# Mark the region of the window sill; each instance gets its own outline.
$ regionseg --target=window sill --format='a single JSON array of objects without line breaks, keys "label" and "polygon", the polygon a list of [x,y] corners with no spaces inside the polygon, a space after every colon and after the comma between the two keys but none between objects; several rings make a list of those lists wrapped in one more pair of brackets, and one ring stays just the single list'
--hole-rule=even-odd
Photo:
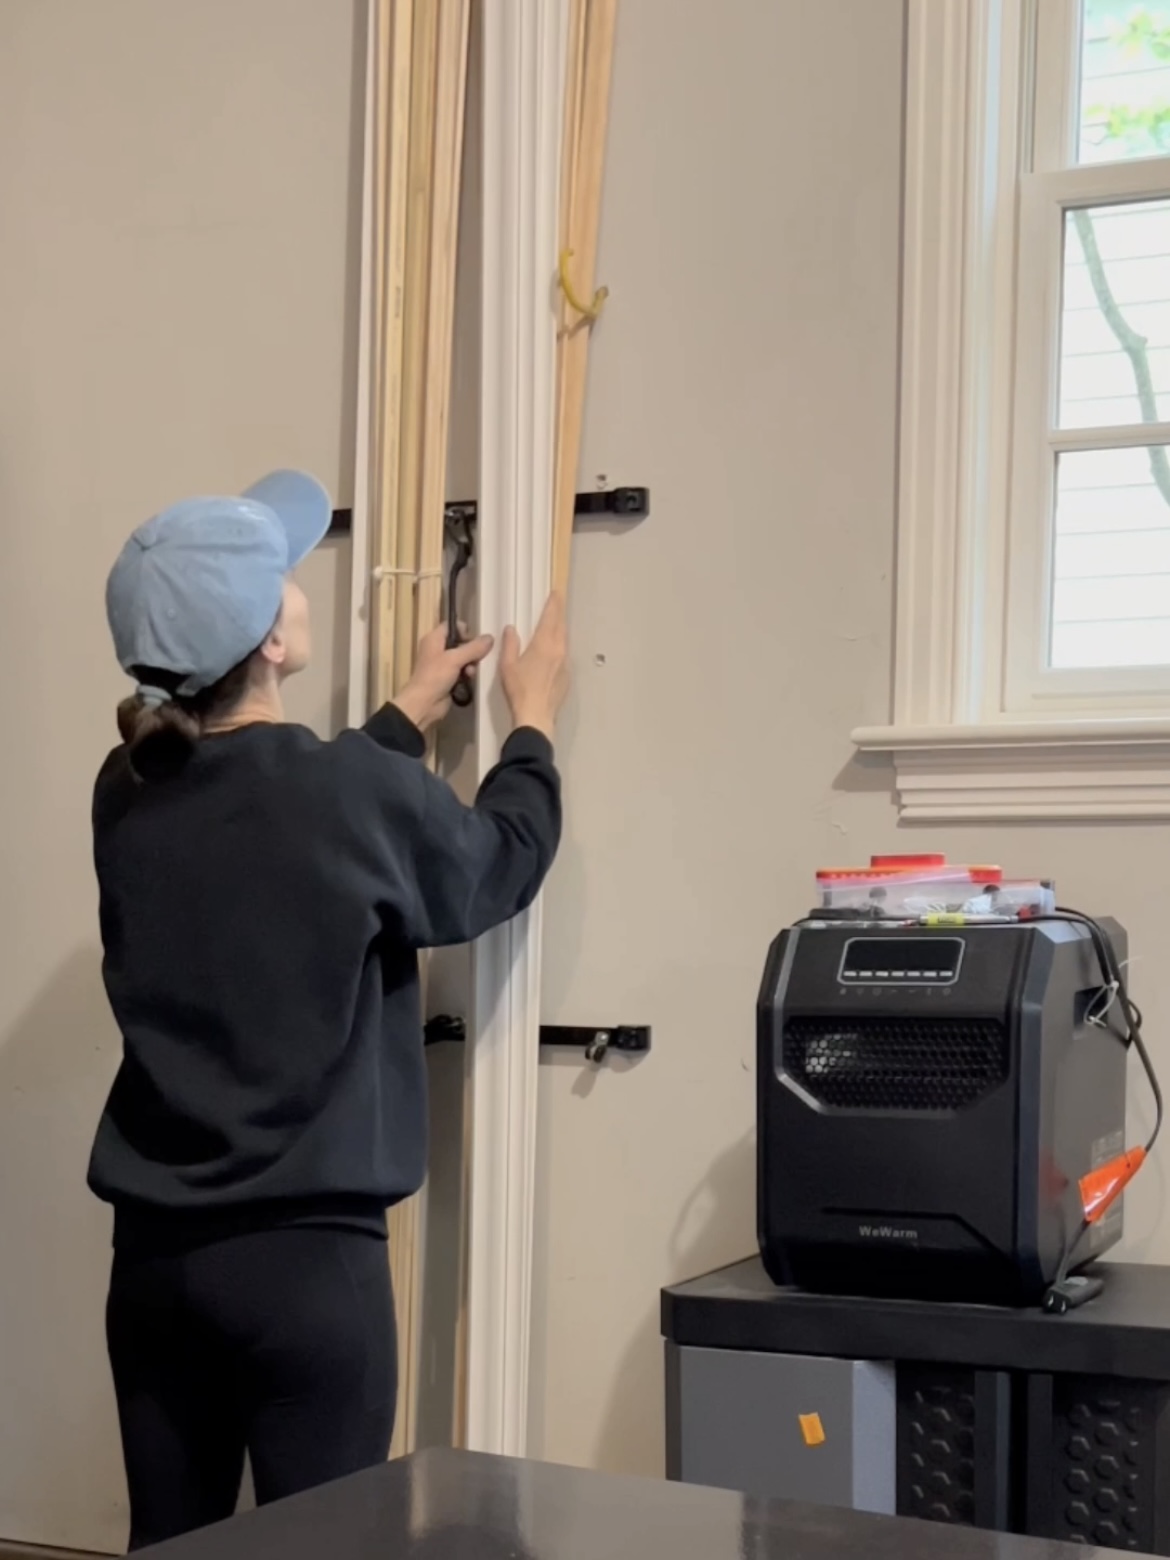
[{"label": "window sill", "polygon": [[1136,819],[1170,821],[1170,719],[1107,719],[972,726],[917,726],[861,728],[853,733],[854,743],[861,753],[890,755],[894,763],[900,818],[910,823],[1038,820],[1089,821]]}]

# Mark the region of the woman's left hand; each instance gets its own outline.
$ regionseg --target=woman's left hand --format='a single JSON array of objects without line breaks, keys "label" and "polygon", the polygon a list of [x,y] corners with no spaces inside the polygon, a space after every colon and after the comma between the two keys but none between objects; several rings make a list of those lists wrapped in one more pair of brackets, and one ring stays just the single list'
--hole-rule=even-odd
[{"label": "woman's left hand", "polygon": [[[443,622],[420,640],[411,677],[393,703],[423,732],[441,721],[451,708],[451,692],[463,671],[473,678],[475,667],[492,651],[493,636],[483,635],[452,648],[447,647],[447,625]],[[466,632],[460,623],[460,633]]]}]

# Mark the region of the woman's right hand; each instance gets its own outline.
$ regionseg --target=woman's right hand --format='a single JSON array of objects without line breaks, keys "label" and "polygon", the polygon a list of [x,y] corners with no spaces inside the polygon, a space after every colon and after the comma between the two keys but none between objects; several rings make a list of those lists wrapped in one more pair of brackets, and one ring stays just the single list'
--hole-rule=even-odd
[{"label": "woman's right hand", "polygon": [[555,592],[550,595],[528,645],[522,649],[515,627],[507,627],[502,637],[499,671],[504,692],[512,714],[514,727],[532,727],[552,739],[556,718],[568,692],[569,670],[565,604],[563,595]]},{"label": "woman's right hand", "polygon": [[[423,732],[427,732],[445,717],[451,707],[453,687],[463,673],[473,677],[475,668],[491,651],[493,644],[492,636],[482,635],[470,641],[465,640],[453,647],[448,646],[448,625],[441,623],[419,641],[410,679],[392,702]],[[458,628],[461,635],[466,634],[466,626],[460,622]]]}]

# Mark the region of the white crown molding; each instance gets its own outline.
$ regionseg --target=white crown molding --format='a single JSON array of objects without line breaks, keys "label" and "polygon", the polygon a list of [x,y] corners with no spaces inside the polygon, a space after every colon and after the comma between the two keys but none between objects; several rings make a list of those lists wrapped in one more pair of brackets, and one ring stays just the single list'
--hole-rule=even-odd
[{"label": "white crown molding", "polygon": [[1121,719],[1017,723],[1012,725],[863,728],[852,734],[860,752],[890,755],[893,759],[901,817],[905,822],[1170,820],[1170,720]]},{"label": "white crown molding", "polygon": [[[485,625],[516,624],[523,635],[530,631],[547,596],[550,575],[556,344],[552,284],[556,272],[557,216],[568,0],[525,0],[521,3],[484,5],[482,329],[478,575],[479,613]],[[472,1450],[521,1457],[526,1455],[535,1183],[542,910],[540,900],[529,912],[480,940],[473,954],[473,1038],[468,1047],[471,1111],[467,1291],[467,1446]],[[477,705],[477,753],[481,779],[497,761],[506,730],[489,667]]]}]

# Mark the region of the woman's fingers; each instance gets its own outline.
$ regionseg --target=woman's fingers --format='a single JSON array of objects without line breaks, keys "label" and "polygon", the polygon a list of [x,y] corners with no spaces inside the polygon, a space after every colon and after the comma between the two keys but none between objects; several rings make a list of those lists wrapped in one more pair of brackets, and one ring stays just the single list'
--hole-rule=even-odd
[{"label": "woman's fingers", "polygon": [[454,647],[449,653],[457,659],[461,669],[470,669],[486,658],[494,644],[493,636],[485,634]]}]

